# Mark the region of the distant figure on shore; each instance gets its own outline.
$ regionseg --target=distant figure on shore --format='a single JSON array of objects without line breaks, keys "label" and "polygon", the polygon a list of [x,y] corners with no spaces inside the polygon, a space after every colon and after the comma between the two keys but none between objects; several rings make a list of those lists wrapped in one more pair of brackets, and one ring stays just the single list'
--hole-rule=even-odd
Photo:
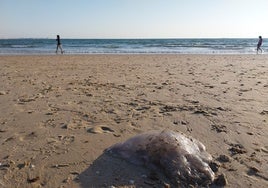
[{"label": "distant figure on shore", "polygon": [[262,41],[262,36],[259,36],[259,40],[257,46],[257,55],[260,50],[261,54],[263,51],[261,48],[262,43],[263,39]]},{"label": "distant figure on shore", "polygon": [[63,53],[63,51],[60,39],[60,37],[61,36],[57,35],[57,40],[56,38],[57,44],[56,53],[58,53],[58,49],[60,48],[61,52],[62,55]]}]

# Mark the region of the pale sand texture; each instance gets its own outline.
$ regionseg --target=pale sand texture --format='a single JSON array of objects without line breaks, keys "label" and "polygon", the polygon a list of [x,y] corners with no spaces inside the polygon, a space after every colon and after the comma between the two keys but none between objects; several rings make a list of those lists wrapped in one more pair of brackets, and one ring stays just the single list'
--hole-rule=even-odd
[{"label": "pale sand texture", "polygon": [[102,153],[105,149],[118,142],[123,141],[139,133],[149,130],[161,130],[166,128],[176,131],[181,131],[201,141],[220,166],[218,174],[224,173],[228,182],[227,187],[268,187],[268,56],[264,55],[111,55],[101,55],[71,56],[0,56],[0,163],[0,187],[93,187],[126,186],[132,184],[138,187],[162,187],[164,182],[169,183],[165,177],[151,178],[148,171],[141,167],[137,167],[119,159],[112,158]]}]

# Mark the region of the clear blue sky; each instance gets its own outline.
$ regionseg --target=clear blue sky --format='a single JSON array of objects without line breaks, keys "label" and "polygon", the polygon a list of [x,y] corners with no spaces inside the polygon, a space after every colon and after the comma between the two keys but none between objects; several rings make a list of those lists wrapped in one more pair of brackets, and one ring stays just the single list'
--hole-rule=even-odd
[{"label": "clear blue sky", "polygon": [[222,38],[236,37],[240,38],[249,37],[268,36],[268,0],[0,0],[0,38],[55,38],[55,34],[60,34],[62,38],[205,38],[210,37]]}]

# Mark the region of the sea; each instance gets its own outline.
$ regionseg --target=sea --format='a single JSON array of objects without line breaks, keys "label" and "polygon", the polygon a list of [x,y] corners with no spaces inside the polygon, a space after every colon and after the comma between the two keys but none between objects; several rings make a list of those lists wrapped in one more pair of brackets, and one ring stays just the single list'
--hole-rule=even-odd
[{"label": "sea", "polygon": [[[211,38],[209,39],[61,39],[62,46],[65,54],[256,54],[256,46],[259,38],[249,38],[231,39],[223,38],[219,39]],[[56,39],[0,39],[0,55],[27,55],[51,54],[55,54],[56,48]],[[262,48],[267,54],[268,50],[268,43],[264,38]]]}]

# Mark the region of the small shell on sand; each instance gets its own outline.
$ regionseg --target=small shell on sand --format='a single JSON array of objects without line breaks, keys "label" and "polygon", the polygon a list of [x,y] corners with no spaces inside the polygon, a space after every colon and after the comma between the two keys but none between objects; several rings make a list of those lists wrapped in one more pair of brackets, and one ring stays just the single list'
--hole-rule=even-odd
[{"label": "small shell on sand", "polygon": [[177,185],[195,185],[202,186],[210,184],[214,179],[214,174],[209,165],[212,159],[211,155],[207,153],[203,144],[197,140],[186,136],[181,133],[174,132],[169,130],[162,131],[154,131],[141,134],[131,138],[125,142],[116,144],[107,149],[106,152],[124,159],[134,164],[143,165],[148,168],[155,171],[162,172],[170,179],[170,181]]},{"label": "small shell on sand", "polygon": [[2,91],[0,91],[0,95],[6,95],[7,93],[8,92]]},{"label": "small shell on sand", "polygon": [[99,126],[95,126],[89,129],[88,130],[89,133],[99,134],[104,133],[110,133],[115,131],[110,128],[106,126],[98,125]]}]

